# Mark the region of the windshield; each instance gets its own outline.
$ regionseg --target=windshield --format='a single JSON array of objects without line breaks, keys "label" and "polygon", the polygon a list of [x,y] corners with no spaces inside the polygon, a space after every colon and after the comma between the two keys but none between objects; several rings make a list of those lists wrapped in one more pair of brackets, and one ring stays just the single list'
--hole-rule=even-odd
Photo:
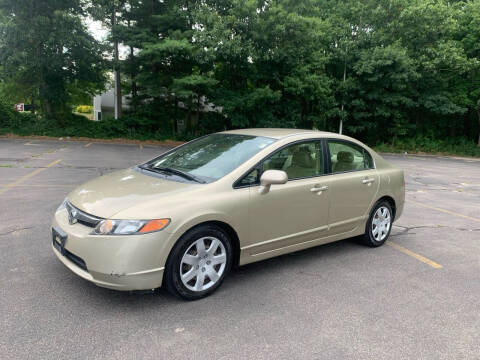
[{"label": "windshield", "polygon": [[213,134],[198,139],[179,148],[170,153],[161,156],[148,162],[145,166],[151,169],[169,169],[178,170],[194,177],[202,179],[208,182],[214,181],[226,175],[256,154],[261,150],[275,141],[275,139],[268,138],[234,134]]}]

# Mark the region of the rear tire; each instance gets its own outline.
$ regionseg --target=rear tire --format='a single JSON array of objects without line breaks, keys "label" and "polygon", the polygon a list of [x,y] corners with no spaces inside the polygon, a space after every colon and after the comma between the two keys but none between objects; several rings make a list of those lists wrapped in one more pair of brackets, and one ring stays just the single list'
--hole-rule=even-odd
[{"label": "rear tire", "polygon": [[389,203],[385,200],[381,200],[375,204],[370,213],[370,216],[367,222],[364,236],[363,237],[363,242],[368,246],[373,247],[377,247],[383,245],[387,240],[390,234],[393,222],[393,214],[392,209]]},{"label": "rear tire", "polygon": [[223,280],[230,270],[232,264],[233,254],[231,242],[227,234],[220,228],[214,225],[202,225],[190,230],[182,236],[172,249],[166,264],[164,281],[167,290],[173,295],[186,300],[196,300],[207,296],[213,293],[221,284]]}]

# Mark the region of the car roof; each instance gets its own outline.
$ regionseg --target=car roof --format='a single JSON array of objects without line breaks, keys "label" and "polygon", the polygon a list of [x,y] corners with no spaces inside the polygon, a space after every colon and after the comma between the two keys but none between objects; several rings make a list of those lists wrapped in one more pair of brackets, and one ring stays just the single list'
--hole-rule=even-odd
[{"label": "car roof", "polygon": [[248,128],[250,129],[245,129],[229,130],[220,133],[227,134],[232,134],[245,135],[267,137],[271,138],[280,139],[291,136],[298,135],[305,135],[330,137],[341,138],[348,138],[334,133],[315,130],[299,129],[275,128]]}]

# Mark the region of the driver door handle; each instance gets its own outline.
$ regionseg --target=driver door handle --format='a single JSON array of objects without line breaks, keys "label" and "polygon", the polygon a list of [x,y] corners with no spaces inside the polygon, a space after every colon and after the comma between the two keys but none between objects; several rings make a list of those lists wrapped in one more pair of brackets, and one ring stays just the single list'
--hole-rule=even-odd
[{"label": "driver door handle", "polygon": [[326,185],[318,187],[316,186],[310,189],[311,192],[320,192],[328,190],[328,186]]},{"label": "driver door handle", "polygon": [[362,180],[362,183],[365,184],[369,184],[375,182],[375,178],[368,178],[370,179],[366,179]]}]

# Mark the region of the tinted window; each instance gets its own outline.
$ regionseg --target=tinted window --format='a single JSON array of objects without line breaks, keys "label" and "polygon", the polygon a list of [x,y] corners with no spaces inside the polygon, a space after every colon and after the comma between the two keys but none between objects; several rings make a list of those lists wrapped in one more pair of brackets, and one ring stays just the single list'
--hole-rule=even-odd
[{"label": "tinted window", "polygon": [[221,178],[236,168],[263,149],[275,141],[275,139],[243,135],[229,134],[214,134],[203,137],[186,145],[170,153],[161,156],[147,163],[148,166],[152,167],[173,168],[191,174],[208,181],[212,181]]},{"label": "tinted window", "polygon": [[328,143],[331,159],[332,173],[338,173],[373,168],[373,160],[368,152],[358,145],[352,143],[340,141],[328,141]]},{"label": "tinted window", "polygon": [[251,185],[256,184],[259,182],[259,173],[258,169],[255,169],[251,171],[236,184],[236,186],[247,186]]},{"label": "tinted window", "polygon": [[321,142],[319,141],[314,141],[310,142],[304,142],[291,145],[282,149],[264,161],[262,167],[263,171],[274,169],[275,170],[282,170],[286,172],[289,179],[294,179],[318,176],[323,174],[323,160]]},{"label": "tinted window", "polygon": [[374,168],[374,164],[372,156],[364,149],[363,150],[365,162],[365,168],[369,169],[373,169]]}]

